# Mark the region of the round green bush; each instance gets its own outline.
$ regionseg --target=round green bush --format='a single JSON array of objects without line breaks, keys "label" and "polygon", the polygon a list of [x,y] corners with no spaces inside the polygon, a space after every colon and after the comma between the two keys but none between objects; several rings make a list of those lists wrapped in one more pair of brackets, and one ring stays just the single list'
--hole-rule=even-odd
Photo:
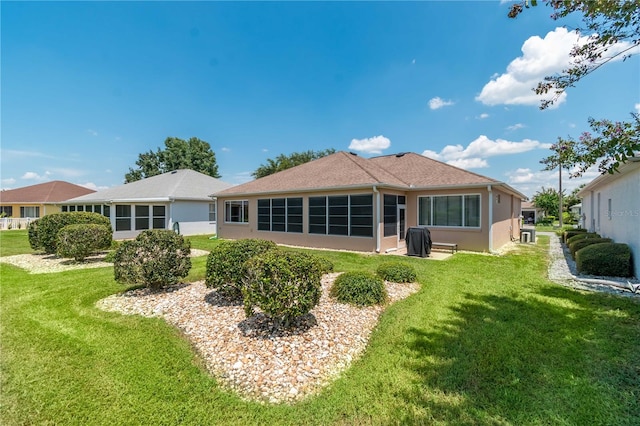
[{"label": "round green bush", "polygon": [[381,278],[368,272],[356,271],[344,273],[337,277],[333,285],[330,290],[330,295],[336,298],[339,302],[352,304],[360,306],[367,306],[384,303],[387,299],[387,294],[384,282]]},{"label": "round green bush", "polygon": [[252,257],[278,247],[271,241],[256,239],[242,239],[233,241],[225,241],[213,248],[207,258],[206,271],[206,277],[205,281],[207,286],[217,290],[228,297],[239,298],[242,296],[242,281],[244,272],[243,267],[244,263]]},{"label": "round green bush", "polygon": [[57,255],[64,258],[72,258],[78,261],[82,261],[90,255],[101,250],[108,249],[111,245],[113,232],[111,227],[97,224],[78,224],[76,225],[69,225],[64,227],[58,232],[57,251]]},{"label": "round green bush", "polygon": [[589,275],[604,276],[627,277],[632,276],[631,250],[628,245],[620,243],[600,243],[587,246],[576,252],[576,264],[578,272]]},{"label": "round green bush", "polygon": [[56,253],[56,249],[58,236],[58,232],[65,226],[79,224],[96,224],[111,227],[110,219],[98,213],[86,212],[67,212],[63,213],[55,213],[47,215],[33,222],[29,229],[29,242],[31,247],[35,250],[44,250],[47,254],[52,254]]},{"label": "round green bush", "polygon": [[322,274],[326,274],[332,272],[334,269],[334,264],[329,260],[323,257],[319,256],[314,256],[314,257],[318,264],[318,267]]},{"label": "round green bush", "polygon": [[572,242],[569,248],[572,256],[575,260],[576,252],[587,246],[595,244],[612,242],[612,240],[607,238],[588,238]]},{"label": "round green bush", "polygon": [[385,262],[379,265],[375,273],[384,280],[397,283],[401,283],[416,282],[416,272],[413,266],[405,263],[393,261],[395,262]]},{"label": "round green bush", "polygon": [[143,285],[152,289],[157,289],[178,283],[180,279],[187,276],[191,267],[190,250],[190,242],[171,230],[145,230],[137,236],[135,240],[123,242],[116,251],[114,258],[114,276],[116,281],[125,284],[134,284]]},{"label": "round green bush", "polygon": [[322,291],[321,283],[322,265],[315,256],[302,253],[285,251],[278,249],[272,249],[248,259],[244,265],[244,274],[242,292],[244,300],[244,306],[247,317],[253,315],[256,306],[275,322],[276,327],[282,326],[287,327],[294,318],[307,314],[311,309],[319,303]]},{"label": "round green bush", "polygon": [[566,240],[566,243],[568,247],[572,242],[583,239],[592,238],[601,238],[600,234],[589,232],[583,232],[572,236]]},{"label": "round green bush", "polygon": [[582,233],[586,233],[588,231],[585,229],[574,229],[570,230],[564,231],[563,236],[563,242],[565,242],[566,243],[568,239],[575,235]]}]

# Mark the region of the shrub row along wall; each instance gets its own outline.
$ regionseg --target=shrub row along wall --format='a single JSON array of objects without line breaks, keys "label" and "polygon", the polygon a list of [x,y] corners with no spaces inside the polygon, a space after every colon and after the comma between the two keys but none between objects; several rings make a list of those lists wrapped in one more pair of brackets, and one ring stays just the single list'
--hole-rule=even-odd
[{"label": "shrub row along wall", "polygon": [[576,266],[579,273],[591,275],[602,276],[630,277],[634,274],[631,258],[631,251],[628,245],[624,244],[614,243],[611,239],[603,238],[597,233],[590,233],[583,229],[578,229],[563,232],[563,239],[570,251],[572,256],[576,261]]}]

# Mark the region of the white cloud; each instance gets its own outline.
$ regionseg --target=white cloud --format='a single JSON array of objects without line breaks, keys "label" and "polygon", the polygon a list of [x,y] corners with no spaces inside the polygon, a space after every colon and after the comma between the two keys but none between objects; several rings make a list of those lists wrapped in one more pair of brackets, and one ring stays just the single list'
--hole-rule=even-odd
[{"label": "white cloud", "polygon": [[106,186],[99,186],[92,182],[89,182],[85,183],[78,183],[76,184],[96,191],[107,189],[110,187]]},{"label": "white cloud", "polygon": [[12,178],[5,178],[7,179],[2,179],[1,182],[3,186],[12,185],[16,183],[16,179]]},{"label": "white cloud", "polygon": [[416,63],[416,59],[412,59],[412,62],[410,63],[415,64]]},{"label": "white cloud", "polygon": [[507,127],[507,130],[512,131],[518,130],[523,128],[526,127],[526,126],[520,123],[517,123],[513,125]]},{"label": "white cloud", "polygon": [[465,148],[461,145],[447,145],[439,152],[428,150],[423,151],[422,155],[459,167],[467,169],[476,168],[484,168],[489,166],[486,158],[494,156],[524,153],[535,149],[548,148],[550,144],[544,144],[538,141],[529,139],[524,139],[520,142],[510,141],[502,139],[492,140],[484,135],[480,135]]},{"label": "white cloud", "polygon": [[223,152],[230,152],[231,150],[230,148],[226,147],[222,147],[221,150]]},{"label": "white cloud", "polygon": [[46,179],[46,174],[48,173],[45,173],[45,176],[41,176],[39,175],[35,172],[27,172],[21,176],[21,179],[28,180],[32,180],[41,181]]},{"label": "white cloud", "polygon": [[392,142],[387,138],[381,135],[369,138],[361,139],[352,139],[348,149],[358,151],[369,153],[374,153],[378,154],[382,152],[382,150],[389,148]]},{"label": "white cloud", "polygon": [[636,113],[640,114],[640,103],[636,103],[635,106]]},{"label": "white cloud", "polygon": [[485,119],[489,117],[490,115],[487,113],[483,113],[481,114],[476,118],[481,119]]},{"label": "white cloud", "polygon": [[490,166],[487,161],[483,159],[479,158],[469,158],[467,159],[463,159],[451,160],[446,163],[450,164],[450,165],[464,169],[486,168]]},{"label": "white cloud", "polygon": [[98,132],[94,130],[90,129],[87,129],[87,131],[90,135],[94,136],[98,136]]},{"label": "white cloud", "polygon": [[[539,82],[543,81],[545,76],[556,74],[571,66],[573,60],[569,54],[574,46],[586,43],[589,38],[559,27],[547,34],[544,39],[537,36],[533,36],[526,40],[521,49],[523,54],[512,61],[508,66],[506,72],[498,76],[493,76],[475,99],[486,105],[539,105],[542,99],[548,99],[555,94],[537,95],[533,90]],[[631,46],[630,42],[622,42],[609,47],[609,54],[615,54]],[[566,92],[563,92],[551,107],[556,108],[566,100]],[[614,60],[622,60],[621,56]]]},{"label": "white cloud", "polygon": [[431,99],[428,101],[430,109],[435,110],[442,108],[442,107],[454,105],[454,102],[450,100],[445,100],[439,97],[435,97]]},{"label": "white cloud", "polygon": [[66,178],[80,177],[86,174],[85,171],[76,169],[64,168],[54,168],[50,170],[52,171],[47,171],[46,174],[49,175],[54,173],[60,175],[61,175]]},{"label": "white cloud", "polygon": [[[532,198],[534,194],[542,189],[542,187],[558,189],[558,169],[550,171],[534,171],[528,168],[519,168],[515,170],[509,171],[505,174],[507,178],[505,182]],[[564,194],[569,194],[576,188],[591,181],[598,176],[597,165],[589,169],[579,178],[569,178],[569,172],[563,170],[563,176],[562,183]]]}]

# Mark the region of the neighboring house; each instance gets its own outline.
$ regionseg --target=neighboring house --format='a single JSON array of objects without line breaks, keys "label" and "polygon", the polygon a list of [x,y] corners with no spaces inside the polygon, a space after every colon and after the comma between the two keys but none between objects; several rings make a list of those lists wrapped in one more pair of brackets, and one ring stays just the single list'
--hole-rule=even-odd
[{"label": "neighboring house", "polygon": [[491,251],[520,236],[519,219],[522,200],[525,196],[504,183],[413,153],[404,153],[367,159],[348,152],[338,152],[325,157],[216,193],[223,217],[218,226],[218,236],[229,239],[252,238],[268,239],[281,244],[372,252],[384,252],[405,247],[405,231],[410,227],[428,227],[434,242],[457,243],[459,249],[478,251]]},{"label": "neighboring house", "polygon": [[620,167],[618,173],[601,175],[593,180],[578,192],[578,197],[582,198],[582,211],[585,228],[592,232],[596,232],[619,243],[626,243],[631,247],[636,277],[640,267],[640,157],[634,157]]},{"label": "neighboring house", "polygon": [[18,224],[22,227],[32,220],[37,219],[47,214],[59,212],[61,211],[60,207],[57,203],[83,195],[95,192],[94,190],[67,182],[63,181],[51,181],[49,182],[13,189],[0,191],[0,211],[6,218],[0,221],[0,227],[6,229],[9,225],[14,226]]},{"label": "neighboring house", "polygon": [[521,216],[525,224],[534,224],[544,217],[544,210],[536,207],[534,203],[529,201],[523,201],[521,209]]},{"label": "neighboring house", "polygon": [[173,229],[184,235],[209,234],[216,234],[217,211],[215,201],[210,195],[212,191],[219,191],[233,186],[220,180],[195,171],[186,169],[174,171],[118,186],[69,200],[62,205],[62,211],[87,211],[100,213],[110,218],[114,233],[114,239],[122,239],[133,238],[143,230],[150,229]]},{"label": "neighboring house", "polygon": [[579,203],[574,205],[569,208],[571,216],[573,217],[576,222],[578,222],[579,227],[583,227],[584,225],[582,215],[582,205],[583,204]]}]

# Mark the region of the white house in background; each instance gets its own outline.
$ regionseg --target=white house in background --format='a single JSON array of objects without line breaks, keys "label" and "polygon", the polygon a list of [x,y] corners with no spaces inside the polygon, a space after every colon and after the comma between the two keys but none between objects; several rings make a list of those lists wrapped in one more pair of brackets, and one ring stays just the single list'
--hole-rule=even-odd
[{"label": "white house in background", "polygon": [[521,203],[521,215],[525,224],[533,224],[537,223],[540,219],[544,217],[544,211],[541,209],[536,207],[534,203],[530,201],[526,201]]},{"label": "white house in background", "polygon": [[618,173],[602,175],[593,180],[578,193],[578,197],[582,198],[582,211],[584,219],[584,225],[589,231],[598,233],[604,237],[613,239],[615,242],[628,244],[631,248],[635,275],[638,276],[640,265],[640,157],[634,157],[620,167]]},{"label": "white house in background", "polygon": [[96,212],[110,218],[114,233],[114,239],[124,239],[133,238],[145,229],[173,229],[184,235],[211,234],[217,233],[217,220],[216,201],[210,194],[232,187],[233,185],[193,170],[185,169],[170,172],[67,200],[60,205],[63,212],[82,211]]}]

